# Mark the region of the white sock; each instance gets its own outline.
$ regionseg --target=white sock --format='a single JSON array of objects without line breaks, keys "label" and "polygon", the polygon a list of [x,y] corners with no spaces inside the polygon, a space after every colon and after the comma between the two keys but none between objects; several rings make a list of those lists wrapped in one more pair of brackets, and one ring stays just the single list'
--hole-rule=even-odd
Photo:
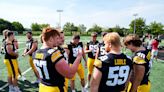
[{"label": "white sock", "polygon": [[86,88],[85,87],[81,87],[82,91],[82,92],[86,92]]},{"label": "white sock", "polygon": [[10,89],[14,88],[14,86],[10,84],[9,86],[9,90]]},{"label": "white sock", "polygon": [[77,92],[74,90],[72,90],[72,92]]}]

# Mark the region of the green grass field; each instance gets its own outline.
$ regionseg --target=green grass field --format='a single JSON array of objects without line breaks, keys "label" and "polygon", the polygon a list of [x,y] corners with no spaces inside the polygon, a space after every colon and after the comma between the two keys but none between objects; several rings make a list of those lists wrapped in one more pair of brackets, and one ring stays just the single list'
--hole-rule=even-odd
[{"label": "green grass field", "polygon": [[[151,92],[164,92],[164,87],[163,89],[164,83],[164,63],[160,62],[157,62],[153,63],[153,65],[150,76],[151,84],[152,82],[151,88]],[[23,75],[27,78],[28,81],[22,82],[24,81],[19,80],[19,85],[22,91],[23,92],[38,92],[38,88],[37,85],[32,85],[30,82],[35,80],[36,79],[33,72],[31,71],[33,70],[31,70],[27,72]],[[21,54],[22,54],[25,47],[25,45],[26,37],[24,36],[16,36],[17,39],[19,43],[19,55],[20,55],[18,59],[20,70],[21,68],[22,73],[28,69],[30,68],[28,61],[28,57],[22,57]],[[7,73],[6,68],[3,62],[3,57],[5,56],[1,55],[0,56],[0,61],[1,59],[0,64],[0,89],[7,83]],[[77,91],[80,91],[81,87],[80,85],[80,81],[77,75],[76,86]],[[81,41],[85,43],[90,40],[90,37],[84,36],[86,37],[81,37]],[[71,42],[71,38],[72,37],[68,36],[66,38],[65,36],[66,42],[67,44],[70,40]],[[8,91],[8,87],[3,88],[5,89],[0,90],[0,91],[1,92],[6,92]],[[85,68],[85,79],[87,76],[87,71]],[[126,51],[130,56],[132,54],[128,51]],[[1,35],[0,37],[0,41],[1,41],[3,37]],[[36,35],[34,38],[38,38]],[[39,42],[39,46],[41,45]],[[157,61],[161,61],[163,60],[159,60]],[[97,38],[100,39],[100,38],[101,37]],[[164,44],[164,42],[161,43]],[[124,51],[126,50],[122,50]]]}]

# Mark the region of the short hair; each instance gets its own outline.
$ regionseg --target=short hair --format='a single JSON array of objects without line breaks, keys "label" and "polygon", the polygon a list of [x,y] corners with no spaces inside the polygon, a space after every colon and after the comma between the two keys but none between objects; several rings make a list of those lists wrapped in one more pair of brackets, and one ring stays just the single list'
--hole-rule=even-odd
[{"label": "short hair", "polygon": [[103,32],[100,34],[104,37],[108,32]]},{"label": "short hair", "polygon": [[126,36],[123,41],[125,46],[132,44],[132,45],[136,47],[140,47],[142,45],[142,41],[140,39],[138,35],[134,34],[129,34],[131,35]]},{"label": "short hair", "polygon": [[120,37],[120,35],[116,32],[110,32],[112,33],[107,33],[103,39],[103,40],[108,42],[109,43],[110,43],[114,46],[119,47],[117,46],[121,46]]},{"label": "short hair", "polygon": [[12,31],[8,31],[10,32],[7,32],[7,37],[9,37],[14,34]]},{"label": "short hair", "polygon": [[28,34],[32,35],[32,32],[31,31],[27,31],[26,34]]},{"label": "short hair", "polygon": [[45,28],[42,30],[42,32],[41,36],[42,40],[47,41],[52,37],[55,36],[60,36],[60,34],[56,29],[49,27]]},{"label": "short hair", "polygon": [[73,35],[73,39],[80,39],[80,35]]},{"label": "short hair", "polygon": [[97,35],[96,31],[95,33],[94,31],[91,35],[92,37],[96,37]]}]

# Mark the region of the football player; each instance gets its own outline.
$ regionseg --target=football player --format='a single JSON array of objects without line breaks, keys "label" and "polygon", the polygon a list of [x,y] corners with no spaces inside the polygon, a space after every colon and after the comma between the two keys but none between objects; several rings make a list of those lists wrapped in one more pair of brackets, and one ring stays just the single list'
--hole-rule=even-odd
[{"label": "football player", "polygon": [[[86,59],[83,47],[83,43],[81,42],[80,41],[80,36],[78,35],[74,35],[73,38],[72,43],[71,41],[68,45],[67,43],[68,51],[67,50],[68,54],[69,58],[68,57],[70,66],[72,66],[72,65],[75,61],[76,58],[78,54],[78,50],[82,50],[83,54],[83,58],[85,62],[85,67],[87,63],[86,64]],[[86,92],[86,89],[84,88],[85,84],[84,73],[84,69],[82,65],[82,63],[80,63],[78,67],[78,71],[77,72],[81,80],[82,90],[82,92]],[[72,92],[75,92],[75,75],[71,80],[71,86]]]},{"label": "football player", "polygon": [[14,38],[14,33],[10,31],[8,32],[7,33],[7,37],[5,41],[4,47],[5,53],[4,62],[7,68],[8,74],[9,91],[10,92],[21,92],[18,86],[17,80],[18,78],[19,73],[18,72],[18,65],[17,60],[18,56],[18,52],[17,52],[15,47],[16,47],[12,41],[16,38]]},{"label": "football player", "polygon": [[39,49],[33,54],[34,64],[41,79],[41,83],[39,85],[39,92],[67,92],[64,85],[65,78],[72,78],[75,74],[78,68],[78,66],[80,62],[82,55],[82,51],[78,51],[78,53],[77,57],[75,61],[70,68],[70,66],[69,66],[60,50],[57,48],[53,48],[56,47],[59,45],[59,38],[60,34],[56,29],[50,28],[45,28],[47,29],[43,29],[42,34],[42,39],[43,43],[40,49]]},{"label": "football player", "polygon": [[87,42],[87,44],[85,52],[86,53],[88,54],[87,66],[88,72],[88,81],[85,87],[86,88],[90,87],[89,86],[92,73],[93,69],[93,65],[94,63],[97,50],[99,42],[97,40],[97,32],[96,34],[95,32],[91,34],[91,41]]},{"label": "football player", "polygon": [[127,89],[127,85],[130,73],[132,67],[132,63],[131,59],[127,56],[125,54],[121,53],[121,46],[120,37],[117,32],[107,33],[106,35],[103,40],[104,40],[105,45],[105,49],[108,53],[106,55],[99,57],[96,60],[94,64],[95,68],[94,67],[93,77],[91,83],[91,92],[122,92],[126,90]]},{"label": "football player", "polygon": [[32,37],[32,32],[28,31],[26,34],[26,36],[28,40],[26,42],[26,50],[25,48],[24,52],[22,56],[30,55],[29,56],[29,62],[32,69],[37,79],[36,81],[32,82],[33,84],[38,83],[40,82],[40,78],[38,73],[37,73],[33,63],[32,54],[33,53],[37,50],[38,46],[38,44],[37,40]]},{"label": "football player", "polygon": [[150,85],[149,75],[152,62],[151,59],[151,51],[143,47],[142,46],[142,42],[139,37],[140,36],[134,35],[136,34],[133,34],[126,36],[124,40],[124,43],[127,48],[131,50],[134,54],[133,59],[132,57],[133,63],[133,70],[131,78],[131,83],[129,85],[130,92],[150,92],[150,88],[151,84]]},{"label": "football player", "polygon": [[[97,50],[95,59],[97,59],[99,57],[106,55],[107,53],[105,50],[105,45],[103,40],[101,43],[99,43]],[[107,33],[108,32],[103,32],[102,35],[102,40],[104,38]]]}]

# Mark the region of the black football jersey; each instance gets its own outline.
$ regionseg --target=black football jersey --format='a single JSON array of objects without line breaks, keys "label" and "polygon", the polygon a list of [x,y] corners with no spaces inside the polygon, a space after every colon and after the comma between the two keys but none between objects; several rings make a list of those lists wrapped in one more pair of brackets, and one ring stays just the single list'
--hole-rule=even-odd
[{"label": "black football jersey", "polygon": [[7,45],[11,45],[12,47],[12,49],[15,53],[16,51],[16,49],[14,43],[10,43],[4,42],[4,46],[5,54],[5,59],[16,59],[16,56],[14,56],[10,55],[7,51]]},{"label": "black football jersey", "polygon": [[35,52],[32,57],[33,57],[33,61],[36,68],[39,73],[39,75],[41,79],[41,83],[45,84],[43,85],[52,86],[58,86],[59,88],[63,88],[65,79],[64,78],[55,68],[55,64],[61,60],[61,59],[65,57],[61,54],[60,50],[56,49],[46,48],[48,49],[40,49]]},{"label": "black football jersey", "polygon": [[81,49],[83,49],[83,44],[84,43],[80,42],[76,45],[71,42],[69,42],[71,43],[67,45],[70,52],[69,55],[69,59],[68,60],[70,64],[73,64],[78,54],[79,49],[83,50]]},{"label": "black football jersey", "polygon": [[151,56],[151,51],[147,49],[141,51],[139,51],[135,53],[132,59],[133,59],[133,63],[139,65],[143,65],[145,68],[145,73],[143,79],[144,80],[142,80],[140,85],[144,84],[148,84],[149,78],[150,69],[152,65]]},{"label": "black football jersey", "polygon": [[[36,42],[38,41],[33,39],[33,38],[30,40],[26,41],[26,48],[28,52],[32,47],[32,45],[35,41]],[[32,54],[30,54],[28,55],[32,56]],[[36,47],[35,52],[37,49]]]},{"label": "black football jersey", "polygon": [[99,43],[98,49],[99,47],[98,57],[100,57],[106,55],[107,53],[105,50],[105,46],[104,42],[100,42],[102,43]]},{"label": "black football jersey", "polygon": [[95,59],[95,57],[97,50],[99,42],[97,40],[95,43],[92,41],[91,41],[87,43],[87,50],[92,50],[92,52],[89,52],[88,55],[89,58]]},{"label": "black football jersey", "polygon": [[61,51],[61,55],[62,53],[64,57],[68,64],[68,56],[66,52],[63,47],[58,46],[58,49]]},{"label": "black football jersey", "polygon": [[120,92],[124,90],[125,90],[125,84],[129,76],[130,72],[131,71],[133,62],[132,62],[130,58],[129,58],[125,55],[123,53],[121,54],[115,54],[109,53],[104,56],[99,57],[95,62],[94,65],[101,73],[102,71],[102,76],[99,87],[99,91],[97,92]]}]

